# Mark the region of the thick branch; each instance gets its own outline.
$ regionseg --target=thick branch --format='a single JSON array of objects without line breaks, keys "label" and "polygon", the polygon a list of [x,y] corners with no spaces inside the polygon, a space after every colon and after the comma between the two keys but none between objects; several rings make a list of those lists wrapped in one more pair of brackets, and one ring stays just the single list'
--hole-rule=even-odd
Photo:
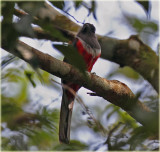
[{"label": "thick branch", "polygon": [[158,57],[154,51],[148,46],[141,41],[135,34],[128,39],[124,40],[119,40],[106,37],[99,37],[99,41],[101,45],[103,51],[102,52],[102,58],[107,59],[113,62],[120,64],[120,66],[129,66],[131,67],[140,74],[144,77],[144,79],[148,80],[156,91],[158,92],[159,86],[158,79],[159,81],[159,69],[158,64],[159,66],[159,61]]},{"label": "thick branch", "polygon": [[[144,79],[148,80],[157,92],[158,92],[159,87],[158,83],[159,73],[158,75],[159,67],[158,69],[159,62],[158,57],[154,51],[149,47],[142,42],[137,36],[132,36],[128,39],[124,40],[120,40],[104,36],[98,36],[99,42],[101,46],[102,50],[102,54],[101,57],[103,58],[111,61],[120,64],[120,66],[129,66],[131,67],[140,74],[144,77]],[[45,10],[44,7],[42,12],[42,8],[37,12],[37,16],[41,19],[44,19],[45,17],[49,18],[51,22],[58,30],[62,32],[65,37],[71,40],[73,40],[74,36],[74,32],[78,32],[77,31],[80,27],[79,25],[73,22],[65,16],[56,10],[56,9],[45,3]],[[35,33],[36,33],[38,38],[42,38],[51,40],[55,40],[55,38],[48,33],[42,32],[43,30],[39,31],[36,29],[34,29]],[[24,13],[21,14],[21,13],[15,10],[17,16],[18,15],[24,15]],[[48,12],[48,10],[53,12],[51,16]]]},{"label": "thick branch", "polygon": [[[157,116],[155,117],[154,113],[149,110],[146,106],[136,99],[134,95],[130,89],[124,84],[118,81],[114,80],[107,80],[96,75],[90,73],[86,73],[88,79],[72,66],[68,64],[54,58],[47,54],[45,54],[29,46],[23,42],[19,41],[17,47],[17,51],[8,50],[2,46],[3,48],[4,49],[13,54],[30,63],[30,61],[35,57],[40,68],[50,73],[66,80],[68,80],[76,83],[96,93],[97,95],[102,97],[112,103],[120,107],[124,110],[139,122],[150,129],[156,131],[158,130],[158,120]],[[156,123],[152,126],[148,125],[148,123]]]}]

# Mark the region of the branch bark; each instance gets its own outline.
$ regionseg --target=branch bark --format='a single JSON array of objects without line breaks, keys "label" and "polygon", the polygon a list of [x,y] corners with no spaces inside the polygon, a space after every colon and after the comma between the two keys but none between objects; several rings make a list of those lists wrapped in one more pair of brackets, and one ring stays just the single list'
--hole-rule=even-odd
[{"label": "branch bark", "polygon": [[[159,85],[158,81],[159,75],[159,61],[158,57],[154,51],[148,46],[141,41],[138,37],[138,36],[134,35],[129,38],[125,40],[120,40],[104,36],[97,35],[100,44],[102,49],[102,53],[101,58],[103,58],[113,62],[117,63],[121,66],[129,66],[132,68],[144,77],[153,87],[158,93],[159,89]],[[75,32],[77,32],[80,27],[80,26],[69,19],[64,15],[59,12],[53,7],[46,3],[45,4],[45,8],[40,8],[37,12],[37,18],[42,19],[49,18],[54,27],[56,27],[67,39],[72,40],[73,40],[75,36]],[[42,30],[34,29],[35,32],[37,36],[37,38],[42,39],[40,38],[46,39],[53,40],[57,39]],[[15,9],[15,14],[19,16],[24,15],[24,13],[21,13],[16,10]],[[53,13],[48,13],[48,12],[52,12]],[[58,40],[61,41],[61,39]]]},{"label": "branch bark", "polygon": [[119,40],[106,37],[99,37],[99,41],[101,45],[103,51],[102,52],[102,58],[107,59],[113,62],[120,64],[120,66],[129,66],[132,68],[144,77],[144,79],[148,80],[153,87],[157,92],[158,94],[159,88],[159,82],[158,84],[159,78],[159,69],[158,64],[159,66],[159,61],[158,57],[154,51],[140,40],[137,35],[133,35],[129,38],[125,40]]},{"label": "branch bark", "polygon": [[[158,117],[156,113],[150,111],[149,108],[139,101],[132,92],[125,84],[115,80],[107,80],[96,75],[87,72],[86,74],[87,76],[87,80],[85,76],[72,66],[53,57],[47,54],[41,52],[20,41],[18,41],[17,48],[14,50],[7,50],[10,48],[6,48],[2,42],[2,48],[15,55],[27,62],[30,63],[30,61],[36,58],[39,68],[40,68],[54,75],[64,79],[69,80],[78,84],[94,92],[99,96],[102,97],[113,104],[114,104],[120,107],[124,110],[135,119],[150,130],[155,131],[153,132],[158,132]],[[151,123],[154,125],[149,125],[147,124]]]}]

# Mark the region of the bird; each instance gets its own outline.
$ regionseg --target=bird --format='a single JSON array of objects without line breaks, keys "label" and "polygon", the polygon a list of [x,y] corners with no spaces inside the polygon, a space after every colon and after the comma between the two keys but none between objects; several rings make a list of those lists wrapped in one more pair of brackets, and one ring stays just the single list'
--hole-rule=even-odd
[{"label": "bird", "polygon": [[[94,25],[89,23],[85,23],[79,31],[75,38],[73,42],[73,45],[81,56],[82,56],[85,62],[86,66],[86,70],[89,72],[91,72],[93,66],[101,54],[101,49],[100,45],[98,41],[95,33],[96,29]],[[69,144],[70,142],[70,130],[72,113],[75,96],[68,90],[63,87],[63,92],[62,97],[60,114],[59,131],[59,139],[60,143]],[[80,86],[74,83],[68,81],[62,80],[62,83],[66,85],[70,88],[72,88],[76,93],[80,88]],[[64,57],[64,61],[67,62],[67,61]]]}]

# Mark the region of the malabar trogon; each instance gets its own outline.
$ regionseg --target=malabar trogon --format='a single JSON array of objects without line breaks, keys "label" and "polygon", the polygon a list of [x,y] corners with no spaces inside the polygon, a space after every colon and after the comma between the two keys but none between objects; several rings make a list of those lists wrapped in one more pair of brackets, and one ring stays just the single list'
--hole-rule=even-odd
[{"label": "malabar trogon", "polygon": [[[76,36],[75,40],[74,40],[73,44],[76,48],[76,49],[83,58],[86,64],[86,70],[90,72],[91,71],[93,66],[101,54],[101,48],[95,34],[95,30],[96,30],[93,24],[87,23],[85,23]],[[68,90],[63,88],[63,93],[62,98],[60,115],[59,132],[59,141],[62,143],[69,143],[70,139],[70,129],[72,112],[74,100],[75,96]],[[68,86],[74,90],[76,93],[80,88],[80,86],[74,83],[63,80],[62,79],[62,83]]]}]

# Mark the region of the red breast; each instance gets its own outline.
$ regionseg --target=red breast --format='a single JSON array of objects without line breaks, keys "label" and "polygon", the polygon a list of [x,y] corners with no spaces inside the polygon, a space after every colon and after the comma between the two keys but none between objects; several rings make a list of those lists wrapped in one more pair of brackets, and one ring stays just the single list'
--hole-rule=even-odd
[{"label": "red breast", "polygon": [[87,49],[83,46],[82,42],[78,39],[76,43],[76,48],[77,46],[78,51],[83,57],[85,61],[87,66],[87,70],[90,72],[91,71],[93,66],[96,61],[100,56],[101,55],[100,52],[97,56],[93,56],[90,52],[89,54],[89,50],[88,52]]}]

